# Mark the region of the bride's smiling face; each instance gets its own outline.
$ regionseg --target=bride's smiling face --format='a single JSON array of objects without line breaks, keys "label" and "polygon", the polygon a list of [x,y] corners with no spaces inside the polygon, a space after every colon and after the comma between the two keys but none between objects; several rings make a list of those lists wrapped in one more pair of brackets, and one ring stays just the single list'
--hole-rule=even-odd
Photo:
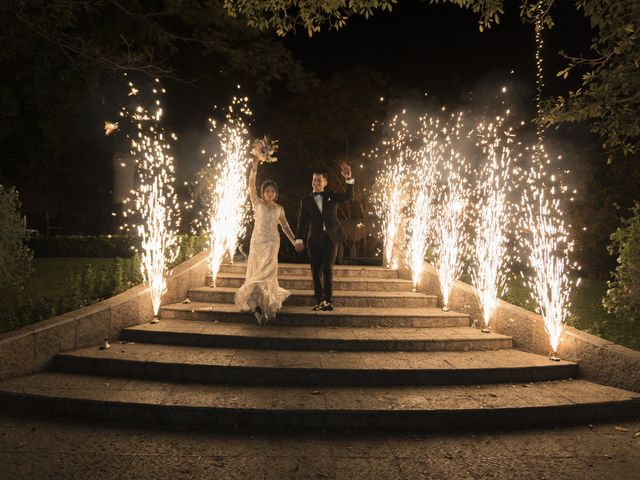
[{"label": "bride's smiling face", "polygon": [[314,174],[312,178],[312,187],[314,192],[323,192],[327,184],[327,180],[323,174]]},{"label": "bride's smiling face", "polygon": [[274,202],[277,196],[277,193],[274,187],[270,185],[268,186],[267,186],[263,189],[262,194],[263,200],[267,201],[268,202]]}]

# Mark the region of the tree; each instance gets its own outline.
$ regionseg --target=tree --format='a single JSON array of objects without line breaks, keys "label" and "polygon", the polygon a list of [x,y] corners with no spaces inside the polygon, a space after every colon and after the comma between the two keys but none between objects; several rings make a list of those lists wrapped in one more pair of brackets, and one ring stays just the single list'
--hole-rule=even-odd
[{"label": "tree", "polygon": [[4,292],[2,297],[6,297],[7,291],[15,293],[22,287],[25,279],[30,275],[32,254],[24,243],[25,237],[25,229],[19,211],[20,203],[17,191],[12,188],[7,189],[0,183],[0,230],[2,234],[0,238],[0,292]]},{"label": "tree", "polygon": [[301,66],[273,33],[263,33],[225,15],[221,0],[169,0],[164,2],[103,0],[7,0],[0,2],[0,150],[3,154],[3,174],[10,184],[19,185],[22,200],[30,221],[46,215],[67,233],[99,233],[109,229],[112,207],[109,181],[112,177],[112,153],[121,149],[114,137],[105,137],[102,125],[105,120],[113,120],[126,89],[120,75],[125,71],[144,82],[156,76],[165,78],[171,91],[191,89],[201,92],[219,92],[240,82],[249,90],[266,90],[275,84],[286,84],[290,90],[301,91],[314,84],[315,78]]},{"label": "tree", "polygon": [[[575,0],[576,8],[586,16],[594,30],[590,57],[573,57],[566,55],[568,66],[557,74],[566,78],[573,72],[582,74],[581,88],[545,102],[545,115],[539,121],[547,125],[556,125],[568,122],[588,122],[591,130],[601,138],[603,147],[609,154],[609,162],[618,152],[627,155],[636,153],[640,144],[640,71],[640,43],[638,36],[640,29],[640,2],[633,0]],[[229,15],[245,19],[248,25],[264,30],[273,28],[280,36],[304,26],[310,36],[321,30],[323,25],[331,29],[338,29],[345,26],[349,17],[356,15],[370,16],[377,11],[391,11],[397,0],[338,0],[330,2],[318,0],[225,0],[224,5]],[[428,0],[432,4],[449,2],[479,14],[479,27],[481,31],[500,22],[504,0]],[[543,16],[544,25],[549,28],[553,27],[552,10],[555,0],[523,0],[521,7],[521,18],[531,23],[539,15]]]},{"label": "tree", "polygon": [[623,225],[611,235],[612,242],[609,248],[611,255],[618,255],[618,265],[614,273],[614,280],[609,282],[604,304],[608,311],[613,314],[612,326],[624,337],[636,336],[632,339],[637,344],[638,340],[637,335],[640,324],[640,203],[636,203],[632,211],[631,217],[623,221]]},{"label": "tree", "polygon": [[[345,27],[349,17],[356,15],[368,18],[378,11],[390,11],[399,0],[335,0],[329,2],[325,0],[224,0],[224,7],[229,15],[246,19],[248,25],[263,30],[271,29],[281,36],[293,31],[298,27],[305,28],[309,36],[320,31],[324,23],[331,29],[339,29]],[[499,16],[502,12],[502,0],[430,0],[431,3],[441,3],[448,1],[480,14],[480,28],[490,27],[492,23],[499,22]]]},{"label": "tree", "polygon": [[633,0],[576,0],[576,7],[582,11],[596,33],[592,40],[590,57],[573,57],[563,54],[570,64],[557,75],[566,78],[572,73],[581,74],[581,87],[555,99],[547,99],[543,123],[549,125],[570,122],[588,121],[592,132],[601,137],[603,149],[609,153],[609,164],[617,154],[629,155],[638,153],[640,145],[640,40],[640,2]]},{"label": "tree", "polygon": [[0,24],[2,28],[4,49],[0,54],[0,60],[27,56],[33,53],[33,42],[50,46],[67,60],[67,66],[82,71],[88,65],[101,71],[122,72],[138,72],[155,77],[169,77],[192,82],[203,77],[187,78],[180,77],[176,67],[185,54],[196,53],[207,59],[216,77],[221,69],[230,73],[250,73],[263,89],[274,81],[287,80],[293,88],[301,88],[310,77],[284,46],[269,34],[250,28],[224,14],[221,0],[171,0],[163,2],[146,2],[134,0],[125,3],[117,0],[6,0],[0,7]]}]

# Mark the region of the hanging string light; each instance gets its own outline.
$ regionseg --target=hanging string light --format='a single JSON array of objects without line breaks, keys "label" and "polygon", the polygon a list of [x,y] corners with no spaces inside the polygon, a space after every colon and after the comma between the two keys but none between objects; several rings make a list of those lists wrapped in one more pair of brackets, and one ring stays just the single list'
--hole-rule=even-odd
[{"label": "hanging string light", "polygon": [[575,282],[568,276],[572,266],[569,262],[569,256],[573,250],[573,241],[569,237],[561,206],[561,196],[568,190],[556,175],[549,173],[550,163],[544,147],[544,126],[542,122],[542,94],[544,85],[543,68],[543,32],[546,13],[543,0],[539,0],[536,5],[535,14],[536,103],[537,113],[536,131],[537,143],[532,151],[530,171],[525,173],[526,181],[521,200],[521,210],[522,242],[528,250],[527,262],[530,271],[524,282],[537,306],[536,311],[542,315],[551,350],[550,359],[556,361],[560,360],[558,352],[561,338],[569,312],[570,305],[569,301],[571,289]]},{"label": "hanging string light", "polygon": [[539,0],[536,5],[534,26],[535,36],[535,51],[536,73],[536,106],[537,112],[536,133],[538,147],[542,148],[544,141],[544,126],[542,122],[542,96],[544,85],[543,54],[544,41],[543,37],[544,23],[544,13],[543,0]]}]

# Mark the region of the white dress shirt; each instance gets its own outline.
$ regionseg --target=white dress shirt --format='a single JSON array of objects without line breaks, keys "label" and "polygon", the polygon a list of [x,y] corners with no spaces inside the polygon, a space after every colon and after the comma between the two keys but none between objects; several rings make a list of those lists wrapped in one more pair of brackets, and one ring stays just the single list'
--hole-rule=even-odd
[{"label": "white dress shirt", "polygon": [[[318,207],[319,210],[322,214],[323,208],[323,196],[321,195],[315,195],[314,193],[313,197],[315,202]],[[352,185],[356,182],[354,178],[350,178],[345,180],[346,183]],[[303,239],[296,239],[296,243],[303,243]],[[326,228],[323,223],[323,230],[326,231]]]}]

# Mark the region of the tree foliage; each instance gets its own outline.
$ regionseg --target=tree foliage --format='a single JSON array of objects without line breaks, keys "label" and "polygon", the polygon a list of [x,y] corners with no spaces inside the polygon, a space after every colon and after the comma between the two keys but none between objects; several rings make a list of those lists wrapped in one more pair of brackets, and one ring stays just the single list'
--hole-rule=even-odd
[{"label": "tree foliage", "polygon": [[[290,32],[296,31],[298,27],[304,28],[309,36],[321,31],[323,25],[335,30],[345,27],[350,16],[363,16],[368,19],[377,11],[386,11],[391,12],[399,0],[238,0],[224,0],[224,6],[228,14],[233,17],[244,18],[249,26],[264,30],[274,30],[278,35],[283,36]],[[500,16],[503,12],[503,0],[429,0],[431,4],[446,3],[453,3],[463,8],[468,9],[480,15],[479,26],[481,31],[485,28],[490,28],[492,24],[500,22]]]},{"label": "tree foliage", "polygon": [[568,62],[567,67],[556,74],[565,78],[572,74],[581,74],[581,86],[565,95],[547,101],[545,114],[542,120],[547,125],[569,122],[589,121],[590,129],[600,137],[603,149],[609,153],[609,163],[618,154],[628,155],[638,153],[640,145],[640,30],[640,2],[633,0],[576,0],[576,7],[583,12],[595,34],[592,40],[590,56],[573,57],[563,53]]},{"label": "tree foliage", "polygon": [[624,220],[622,226],[615,231],[611,236],[612,243],[609,247],[609,252],[613,255],[617,255],[618,264],[614,273],[614,280],[610,282],[604,303],[606,308],[618,318],[626,322],[640,322],[640,203],[636,203],[630,218]]},{"label": "tree foliage", "polygon": [[21,288],[25,279],[31,274],[31,262],[32,256],[25,243],[25,229],[19,211],[20,203],[17,191],[12,188],[7,189],[0,183],[0,232],[3,232],[0,236],[0,291],[15,290]]},{"label": "tree foliage", "polygon": [[[103,0],[6,0],[0,7],[0,23],[2,27],[4,48],[0,57],[22,56],[33,49],[24,49],[25,44],[34,42],[50,46],[67,60],[68,66],[77,69],[89,65],[102,71],[127,72],[138,72],[157,77],[177,77],[177,65],[186,52],[196,52],[207,60],[214,71],[199,77],[217,75],[221,69],[230,73],[249,73],[264,87],[274,80],[287,80],[294,86],[301,87],[309,76],[285,47],[270,34],[247,28],[244,24],[225,15],[221,0],[170,0],[162,2]],[[198,78],[180,78],[180,80],[194,80]]]},{"label": "tree foliage", "polygon": [[[569,122],[588,122],[592,131],[600,137],[604,149],[610,153],[609,160],[619,153],[626,155],[636,153],[640,144],[640,50],[640,3],[636,0],[575,0],[575,6],[589,21],[594,33],[589,57],[572,57],[566,54],[567,66],[557,74],[565,79],[571,74],[581,74],[581,86],[576,90],[545,102],[545,114],[539,120],[548,126]],[[323,25],[333,30],[344,27],[349,17],[357,15],[369,17],[376,11],[391,11],[397,1],[390,0],[225,0],[224,7],[231,16],[245,19],[248,25],[261,29],[274,29],[280,36],[303,26],[310,36],[320,31]],[[480,31],[500,23],[505,0],[429,0],[431,4],[452,3],[478,14]],[[534,21],[537,15],[542,15],[544,25],[549,28],[553,27],[553,6],[556,0],[523,0],[521,6],[521,18],[528,22]]]}]

